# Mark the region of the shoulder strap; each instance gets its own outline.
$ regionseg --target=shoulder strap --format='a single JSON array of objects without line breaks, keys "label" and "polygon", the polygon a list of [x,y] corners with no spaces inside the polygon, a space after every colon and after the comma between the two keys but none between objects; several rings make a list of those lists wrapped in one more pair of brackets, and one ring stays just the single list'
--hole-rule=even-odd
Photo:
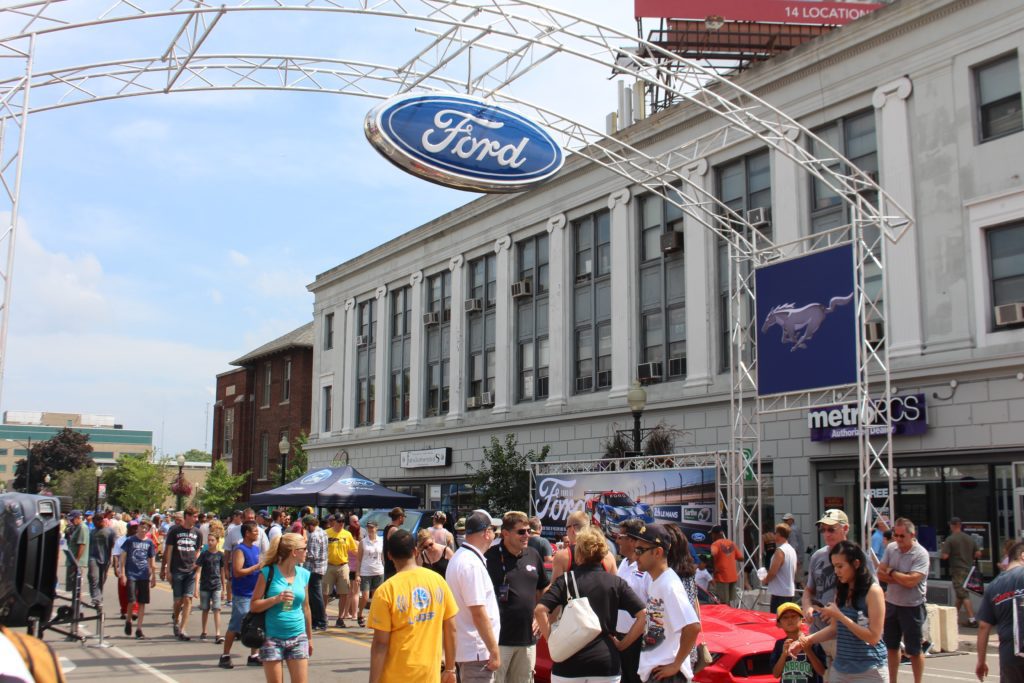
[{"label": "shoulder strap", "polygon": [[[570,571],[567,575],[566,585],[567,583],[567,596],[569,600],[576,599],[580,596],[577,582],[574,573]],[[572,595],[574,591],[576,595]]]}]

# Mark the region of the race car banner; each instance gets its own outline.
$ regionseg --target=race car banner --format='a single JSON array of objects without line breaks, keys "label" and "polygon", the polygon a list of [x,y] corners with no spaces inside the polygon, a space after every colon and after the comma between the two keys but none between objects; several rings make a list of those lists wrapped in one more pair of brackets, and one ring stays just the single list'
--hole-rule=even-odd
[{"label": "race car banner", "polygon": [[542,534],[549,539],[562,540],[568,515],[577,510],[586,511],[594,524],[599,526],[607,537],[618,533],[618,525],[627,519],[638,518],[645,522],[674,523],[681,526],[689,539],[697,546],[706,546],[710,541],[710,528],[718,523],[716,495],[717,487],[717,469],[708,467],[664,470],[620,471],[543,475],[537,476],[533,504],[535,512],[542,522]]}]

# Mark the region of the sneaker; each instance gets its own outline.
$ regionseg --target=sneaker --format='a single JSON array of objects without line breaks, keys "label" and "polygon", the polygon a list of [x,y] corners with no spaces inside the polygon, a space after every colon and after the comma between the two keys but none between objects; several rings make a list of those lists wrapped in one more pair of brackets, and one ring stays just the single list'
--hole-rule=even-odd
[{"label": "sneaker", "polygon": [[247,659],[247,666],[261,667],[262,663],[257,655],[250,655]]},{"label": "sneaker", "polygon": [[131,636],[132,632],[132,627],[131,620],[126,619],[124,627],[124,632],[126,636]]},{"label": "sneaker", "polygon": [[180,634],[180,630],[178,625],[175,621],[172,625],[173,634],[176,639],[179,638]]},{"label": "sneaker", "polygon": [[178,634],[177,639],[184,642],[191,641],[191,637],[186,634],[187,633],[181,632],[180,629]]},{"label": "sneaker", "polygon": [[137,628],[135,632],[135,638],[136,640],[140,640],[145,639],[145,637],[141,628]]},{"label": "sneaker", "polygon": [[215,638],[215,644],[223,644],[224,640],[223,636],[217,635]]},{"label": "sneaker", "polygon": [[358,625],[361,629],[365,627],[365,621],[363,617],[359,616],[357,620]]},{"label": "sneaker", "polygon": [[228,607],[232,606],[232,600],[230,599],[228,599],[223,602],[224,606],[228,606]]},{"label": "sneaker", "polygon": [[205,642],[208,638],[208,637],[207,633],[203,632],[204,633],[201,633],[199,637],[200,641],[204,641]]},{"label": "sneaker", "polygon": [[344,620],[340,618],[338,618],[335,623],[335,627],[344,629],[348,627],[347,626]]},{"label": "sneaker", "polygon": [[218,667],[225,669],[233,669],[234,667],[230,655],[221,655],[218,662]]}]

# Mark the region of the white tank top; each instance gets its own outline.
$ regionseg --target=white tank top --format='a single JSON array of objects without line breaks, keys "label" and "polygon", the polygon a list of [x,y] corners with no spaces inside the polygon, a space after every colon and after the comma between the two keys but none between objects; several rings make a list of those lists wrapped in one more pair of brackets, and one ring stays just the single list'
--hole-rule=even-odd
[{"label": "white tank top", "polygon": [[786,543],[776,548],[783,553],[783,562],[781,567],[775,576],[768,584],[768,591],[770,595],[781,596],[791,596],[795,595],[795,583],[796,553],[794,548],[788,543]]},{"label": "white tank top", "polygon": [[382,536],[378,534],[375,541],[370,541],[368,535],[364,535],[360,542],[361,546],[360,576],[380,576],[384,574],[383,555],[383,540]]}]

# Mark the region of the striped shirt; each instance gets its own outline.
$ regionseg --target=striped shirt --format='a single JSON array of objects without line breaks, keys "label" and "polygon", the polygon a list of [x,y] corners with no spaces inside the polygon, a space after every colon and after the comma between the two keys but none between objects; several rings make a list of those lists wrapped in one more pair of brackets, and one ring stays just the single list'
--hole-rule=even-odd
[{"label": "striped shirt", "polygon": [[[881,639],[875,646],[869,645],[851,632],[843,623],[839,621],[837,625],[836,648],[836,656],[832,664],[836,671],[848,674],[862,673],[872,669],[884,669],[887,665],[887,654],[885,646]],[[860,625],[867,628],[869,621],[865,594],[856,599],[853,606],[845,605],[840,608],[843,614]]]}]

